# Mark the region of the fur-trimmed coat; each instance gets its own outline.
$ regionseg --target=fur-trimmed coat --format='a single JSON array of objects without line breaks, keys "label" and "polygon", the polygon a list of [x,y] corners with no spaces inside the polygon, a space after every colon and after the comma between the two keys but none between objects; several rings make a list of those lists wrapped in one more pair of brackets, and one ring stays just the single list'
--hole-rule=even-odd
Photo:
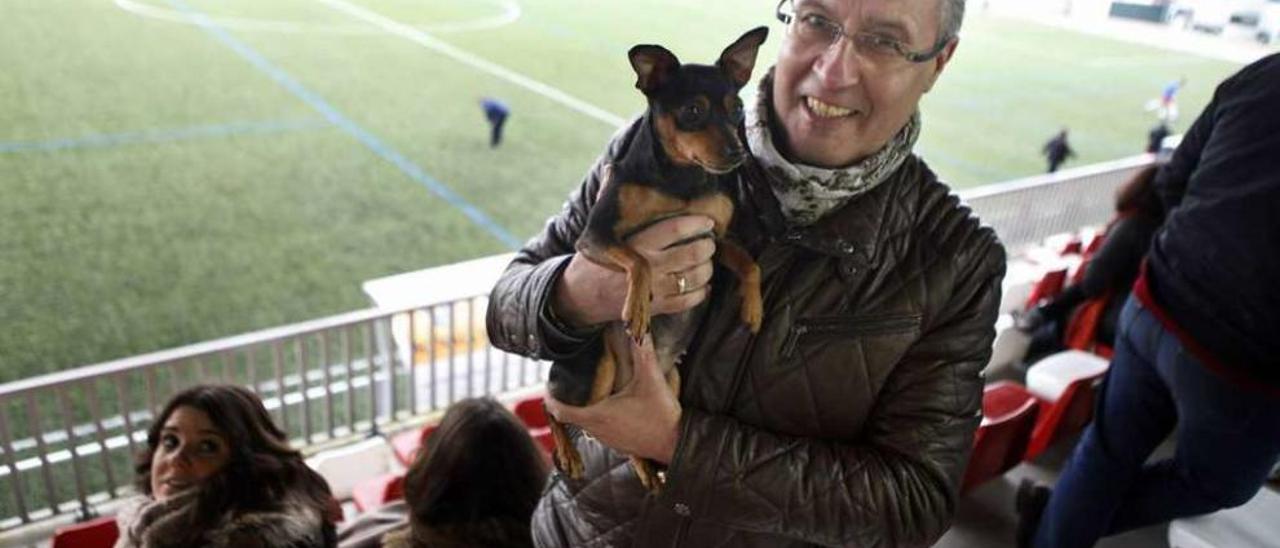
[{"label": "fur-trimmed coat", "polygon": [[323,516],[297,497],[289,497],[274,511],[227,513],[215,522],[214,526],[204,531],[193,533],[190,529],[194,519],[196,492],[190,491],[159,501],[143,495],[132,500],[118,513],[117,521],[121,534],[114,548],[175,548],[196,545],[212,548],[327,548],[334,546],[332,534],[326,534],[326,528],[332,527]]}]

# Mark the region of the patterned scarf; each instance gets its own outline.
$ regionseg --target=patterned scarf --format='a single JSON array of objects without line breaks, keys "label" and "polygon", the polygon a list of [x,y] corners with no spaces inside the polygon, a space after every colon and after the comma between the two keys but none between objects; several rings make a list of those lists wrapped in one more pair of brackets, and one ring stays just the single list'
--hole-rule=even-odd
[{"label": "patterned scarf", "polygon": [[788,224],[792,226],[807,226],[833,210],[884,182],[910,155],[920,133],[920,118],[918,112],[914,113],[903,128],[879,151],[849,167],[830,169],[795,163],[788,160],[776,149],[770,130],[769,117],[772,111],[771,98],[773,68],[760,81],[755,108],[747,109],[745,122],[748,145],[756,159],[769,174],[772,191],[777,198]]}]

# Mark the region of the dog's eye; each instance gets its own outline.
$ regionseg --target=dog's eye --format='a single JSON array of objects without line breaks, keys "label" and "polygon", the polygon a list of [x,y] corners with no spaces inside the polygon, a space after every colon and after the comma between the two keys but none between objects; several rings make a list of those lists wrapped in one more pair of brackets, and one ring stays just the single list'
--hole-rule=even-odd
[{"label": "dog's eye", "polygon": [[705,115],[705,110],[699,105],[695,103],[686,105],[679,111],[678,115],[679,121],[682,125],[689,126],[695,125],[701,122]]},{"label": "dog's eye", "polygon": [[736,124],[742,122],[744,118],[744,107],[740,104],[736,104],[733,108],[730,113],[730,117],[732,121]]}]

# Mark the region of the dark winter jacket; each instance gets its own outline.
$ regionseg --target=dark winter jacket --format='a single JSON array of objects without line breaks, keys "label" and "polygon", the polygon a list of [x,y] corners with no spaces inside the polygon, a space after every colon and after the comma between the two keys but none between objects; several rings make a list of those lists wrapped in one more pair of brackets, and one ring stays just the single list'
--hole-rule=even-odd
[{"label": "dark winter jacket", "polygon": [[[582,435],[574,440],[585,461],[585,477],[577,481],[554,475],[532,522],[538,546],[730,546],[757,547],[930,545],[948,529],[957,504],[957,488],[981,414],[982,370],[991,352],[1005,260],[1003,246],[914,155],[886,181],[805,229],[788,229],[762,169],[749,160],[731,185],[738,207],[729,235],[752,253],[762,270],[765,313],[762,329],[755,336],[740,322],[734,277],[717,272],[706,318],[681,368],[683,410],[677,446],[661,496],[647,496],[625,457]],[[600,186],[601,169],[632,142],[637,125],[621,133],[562,210],[519,253],[491,293],[487,331],[495,346],[548,360],[593,360],[600,343],[558,327],[548,313],[548,296],[571,254]]]}]

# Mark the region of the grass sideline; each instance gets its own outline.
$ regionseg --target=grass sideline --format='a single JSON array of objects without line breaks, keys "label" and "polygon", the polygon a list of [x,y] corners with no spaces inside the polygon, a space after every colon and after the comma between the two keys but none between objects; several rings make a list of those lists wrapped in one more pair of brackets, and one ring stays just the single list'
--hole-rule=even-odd
[{"label": "grass sideline", "polygon": [[[358,286],[365,279],[501,252],[505,245],[300,99],[203,28],[130,13],[112,2],[17,0],[0,10],[0,213],[0,382],[354,309],[368,304]],[[533,234],[560,205],[612,133],[614,128],[514,84],[355,19],[320,2],[284,0],[132,0],[156,13],[181,15],[184,4],[218,19],[221,30],[520,239]],[[1059,126],[1070,126],[1080,165],[1140,152],[1153,118],[1141,108],[1165,83],[1185,74],[1190,82],[1180,96],[1183,130],[1234,65],[974,13],[968,18],[957,58],[924,102],[921,150],[935,170],[959,187],[1035,174],[1044,167],[1038,148]],[[624,54],[635,43],[663,43],[687,61],[708,62],[741,31],[767,23],[773,32],[760,57],[763,65],[774,59],[783,28],[772,21],[772,3],[659,0],[594,5],[564,0],[445,2],[367,0],[357,5],[414,26],[491,19],[518,5],[519,18],[498,28],[432,34],[456,48],[551,86],[624,119],[643,107]],[[514,110],[503,147],[490,151],[477,101],[484,94],[503,98]],[[267,32],[241,28],[247,20],[290,24],[296,32]],[[5,144],[46,148],[5,151]]]}]

